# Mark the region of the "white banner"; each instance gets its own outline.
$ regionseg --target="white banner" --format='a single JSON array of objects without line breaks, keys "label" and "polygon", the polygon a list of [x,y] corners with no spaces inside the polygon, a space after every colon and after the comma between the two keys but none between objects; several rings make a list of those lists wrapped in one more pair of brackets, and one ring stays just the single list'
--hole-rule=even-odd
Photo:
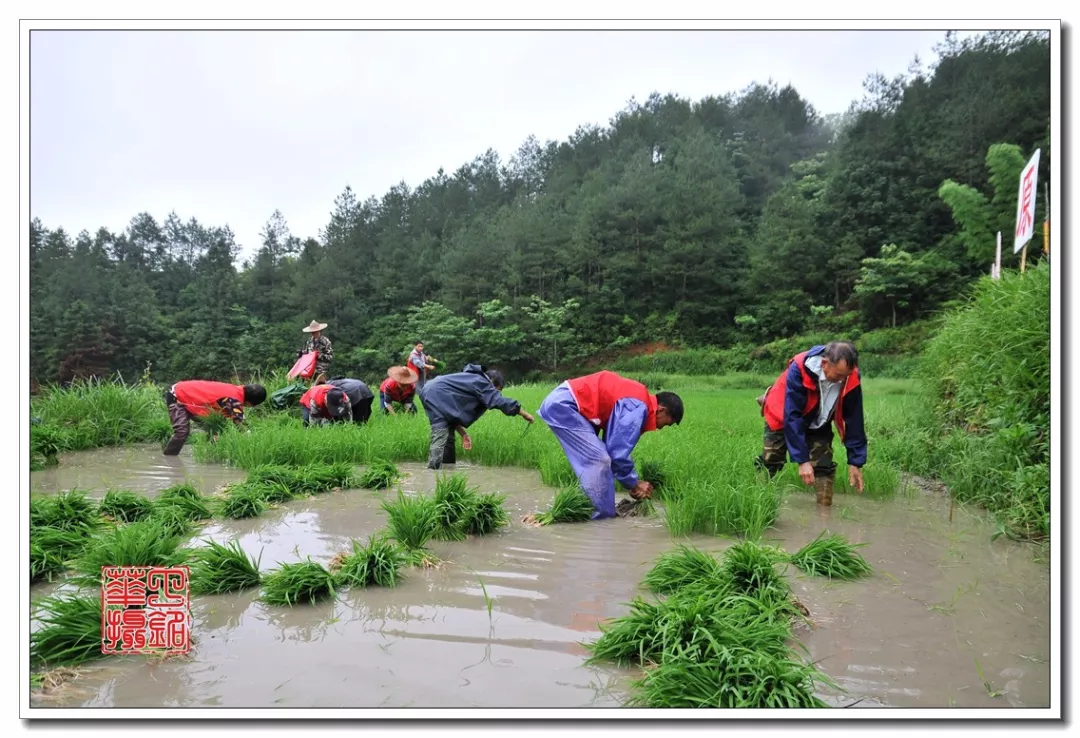
[{"label": "white banner", "polygon": [[1033,236],[1035,217],[1035,207],[1037,188],[1037,171],[1041,150],[1037,149],[1021,174],[1019,187],[1014,246],[1014,253],[1018,252]]}]

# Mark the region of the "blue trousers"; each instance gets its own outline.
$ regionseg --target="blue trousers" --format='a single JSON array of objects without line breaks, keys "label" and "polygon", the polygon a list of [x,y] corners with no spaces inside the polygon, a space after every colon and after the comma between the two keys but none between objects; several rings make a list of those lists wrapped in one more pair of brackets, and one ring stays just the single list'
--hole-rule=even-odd
[{"label": "blue trousers", "polygon": [[616,517],[615,480],[611,467],[611,459],[606,447],[599,437],[594,426],[581,415],[567,384],[562,384],[549,394],[538,410],[538,414],[550,428],[560,443],[582,487],[594,505],[593,520]]}]

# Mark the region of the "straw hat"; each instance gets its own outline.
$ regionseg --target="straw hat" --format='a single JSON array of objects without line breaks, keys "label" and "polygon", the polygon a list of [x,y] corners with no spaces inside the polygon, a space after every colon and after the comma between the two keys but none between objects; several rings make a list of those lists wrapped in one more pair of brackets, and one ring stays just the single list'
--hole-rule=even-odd
[{"label": "straw hat", "polygon": [[404,366],[395,366],[388,369],[387,376],[399,384],[415,384],[418,380],[418,376],[413,372]]},{"label": "straw hat", "polygon": [[303,332],[311,333],[320,331],[324,330],[327,326],[327,324],[318,322],[313,320],[310,324],[302,329]]}]

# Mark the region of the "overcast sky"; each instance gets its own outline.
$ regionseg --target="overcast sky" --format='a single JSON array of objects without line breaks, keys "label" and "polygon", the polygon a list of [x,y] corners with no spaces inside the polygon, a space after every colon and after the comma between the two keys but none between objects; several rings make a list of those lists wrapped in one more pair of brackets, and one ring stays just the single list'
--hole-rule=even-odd
[{"label": "overcast sky", "polygon": [[406,32],[168,31],[34,31],[31,36],[31,213],[49,228],[64,227],[71,235],[103,226],[119,232],[138,212],[148,211],[160,222],[174,209],[184,221],[193,216],[205,225],[229,225],[248,256],[259,246],[259,232],[275,209],[281,209],[294,236],[316,236],[328,220],[335,198],[349,184],[361,199],[381,196],[399,180],[415,187],[442,167],[449,173],[491,147],[506,161],[531,133],[541,141],[566,139],[580,124],[605,124],[632,96],[643,102],[653,90],[696,99],[740,90],[753,82],[791,83],[820,113],[841,112],[862,95],[861,81],[876,70],[891,76],[905,71],[916,54],[928,65],[944,31],[739,31]]}]

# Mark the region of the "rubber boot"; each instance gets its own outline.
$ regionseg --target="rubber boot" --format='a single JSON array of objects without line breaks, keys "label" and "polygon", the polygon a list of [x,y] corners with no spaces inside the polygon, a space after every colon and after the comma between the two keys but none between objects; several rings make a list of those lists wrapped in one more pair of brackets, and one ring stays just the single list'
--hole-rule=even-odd
[{"label": "rubber boot", "polygon": [[181,439],[171,438],[164,448],[162,453],[167,456],[174,456],[178,455],[185,444],[186,439]]},{"label": "rubber boot", "polygon": [[815,478],[814,484],[816,493],[816,498],[818,505],[825,506],[832,506],[834,479],[830,477],[819,477]]}]

